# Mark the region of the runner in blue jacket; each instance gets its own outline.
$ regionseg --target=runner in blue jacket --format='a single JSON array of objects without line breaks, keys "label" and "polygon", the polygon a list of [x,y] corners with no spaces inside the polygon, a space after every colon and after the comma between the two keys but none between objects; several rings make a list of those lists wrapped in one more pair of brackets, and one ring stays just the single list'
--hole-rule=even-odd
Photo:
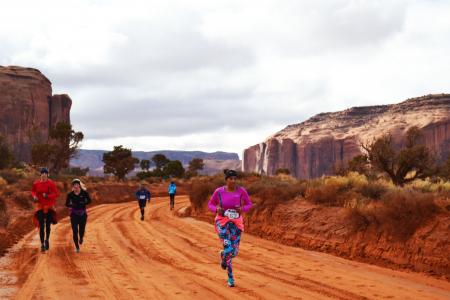
[{"label": "runner in blue jacket", "polygon": [[170,199],[170,210],[173,210],[174,208],[174,201],[176,193],[176,184],[172,181],[171,181],[168,188],[168,191]]},{"label": "runner in blue jacket", "polygon": [[138,201],[141,213],[141,219],[143,222],[144,218],[144,212],[146,205],[147,202],[150,203],[151,195],[150,191],[146,189],[144,184],[142,183],[141,183],[138,190],[137,190],[135,194],[137,201]]}]

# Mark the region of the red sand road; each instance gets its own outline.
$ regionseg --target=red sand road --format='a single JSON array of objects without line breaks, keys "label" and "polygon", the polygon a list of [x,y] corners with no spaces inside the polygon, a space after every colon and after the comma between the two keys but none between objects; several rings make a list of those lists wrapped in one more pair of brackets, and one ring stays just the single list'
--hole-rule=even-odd
[{"label": "red sand road", "polygon": [[[90,209],[86,238],[81,253],[75,254],[71,239],[71,230],[67,218],[53,228],[50,251],[45,255],[38,252],[39,243],[36,231],[29,234],[5,257],[0,260],[0,298],[27,299],[82,299],[89,298],[114,299],[314,299],[450,299],[450,282],[421,274],[401,272],[347,260],[329,255],[281,245],[244,234],[239,255],[234,261],[234,269],[237,288],[226,287],[226,272],[219,267],[219,253],[220,246],[212,225],[189,218],[179,218],[169,211],[168,198],[157,198],[147,207],[145,221],[140,221],[136,203],[128,203],[100,205]],[[188,198],[179,196],[176,200],[176,210],[189,205]]]}]

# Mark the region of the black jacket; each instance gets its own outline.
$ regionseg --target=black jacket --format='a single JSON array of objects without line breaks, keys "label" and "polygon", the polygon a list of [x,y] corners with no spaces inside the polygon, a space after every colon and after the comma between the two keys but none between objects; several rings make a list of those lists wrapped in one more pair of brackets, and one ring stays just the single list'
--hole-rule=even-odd
[{"label": "black jacket", "polygon": [[86,209],[86,205],[90,204],[91,203],[91,199],[89,195],[86,191],[82,189],[79,195],[76,195],[73,191],[68,194],[67,197],[65,206],[68,207],[75,209]]}]

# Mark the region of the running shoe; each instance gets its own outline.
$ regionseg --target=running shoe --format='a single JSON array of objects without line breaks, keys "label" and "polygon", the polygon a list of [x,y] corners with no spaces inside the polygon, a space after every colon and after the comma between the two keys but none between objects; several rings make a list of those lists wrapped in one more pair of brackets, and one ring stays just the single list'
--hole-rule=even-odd
[{"label": "running shoe", "polygon": [[229,287],[235,287],[234,280],[233,278],[228,278],[228,282],[227,282]]},{"label": "running shoe", "polygon": [[78,247],[76,247],[76,253],[80,253],[80,248]]},{"label": "running shoe", "polygon": [[83,243],[83,238],[80,238],[79,243],[81,246]]},{"label": "running shoe", "polygon": [[44,244],[42,244],[41,247],[41,252],[45,252],[46,248]]},{"label": "running shoe", "polygon": [[48,250],[49,250],[49,240],[45,240],[45,249]]}]

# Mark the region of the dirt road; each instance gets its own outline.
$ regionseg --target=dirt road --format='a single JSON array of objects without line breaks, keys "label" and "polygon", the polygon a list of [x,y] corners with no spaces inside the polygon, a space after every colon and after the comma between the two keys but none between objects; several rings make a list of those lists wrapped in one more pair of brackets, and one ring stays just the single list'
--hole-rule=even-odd
[{"label": "dirt road", "polygon": [[[82,299],[89,298],[114,299],[331,299],[450,299],[450,283],[420,274],[400,272],[351,261],[325,254],[280,245],[244,234],[239,255],[234,261],[234,270],[237,287],[231,289],[226,286],[226,272],[219,267],[219,253],[220,245],[211,225],[188,218],[179,218],[168,210],[168,198],[156,198],[147,209],[145,222],[140,221],[136,203],[129,203],[102,205],[90,209],[86,237],[81,253],[76,254],[71,240],[71,230],[67,218],[53,228],[50,252],[40,255],[37,231],[27,235],[8,256],[0,260],[0,298],[27,299]],[[176,210],[189,204],[187,197],[177,197]]]}]

